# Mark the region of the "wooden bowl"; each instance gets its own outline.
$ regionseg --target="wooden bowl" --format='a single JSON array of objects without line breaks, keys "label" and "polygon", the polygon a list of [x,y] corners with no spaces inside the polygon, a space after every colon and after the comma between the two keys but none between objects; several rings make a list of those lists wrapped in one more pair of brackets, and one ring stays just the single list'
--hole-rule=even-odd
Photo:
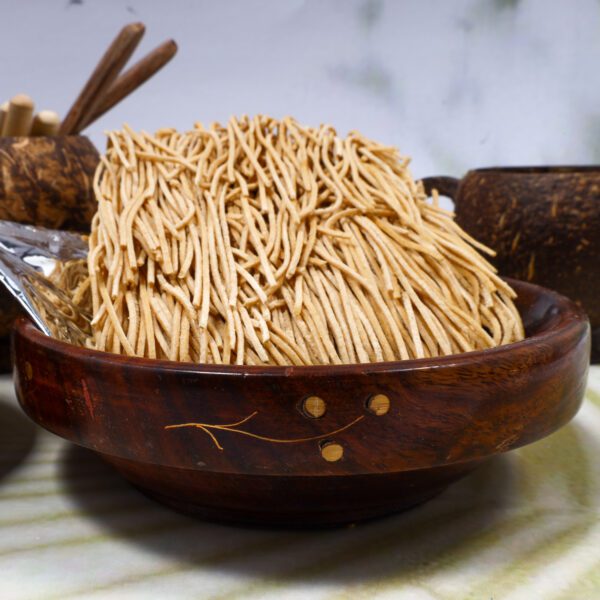
[{"label": "wooden bowl", "polygon": [[[96,209],[96,202],[92,184],[96,167],[99,161],[99,154],[90,140],[83,136],[65,136],[41,137],[0,137],[0,219],[57,229],[64,229],[88,232]],[[0,285],[0,373],[10,369],[9,352],[9,333],[15,319],[21,312],[19,305],[4,288]]]},{"label": "wooden bowl", "polygon": [[592,329],[592,362],[600,362],[600,166],[547,166],[543,167],[517,167],[476,169],[468,172],[461,180],[449,177],[427,178],[423,180],[427,188],[437,187],[440,192],[454,199],[457,223],[471,235],[497,252],[494,263],[502,275],[536,283],[564,294],[582,306],[589,316]]},{"label": "wooden bowl", "polygon": [[584,394],[589,361],[589,326],[583,311],[568,299],[534,285],[511,281],[519,295],[518,305],[525,322],[528,339],[503,347],[441,358],[358,365],[301,367],[245,367],[187,364],[126,357],[79,348],[44,336],[29,322],[21,318],[14,333],[15,382],[19,401],[28,415],[47,430],[95,451],[146,494],[179,510],[218,520],[275,525],[312,526],[352,522],[400,511],[428,500],[491,456],[534,442],[566,424],[577,412]]}]

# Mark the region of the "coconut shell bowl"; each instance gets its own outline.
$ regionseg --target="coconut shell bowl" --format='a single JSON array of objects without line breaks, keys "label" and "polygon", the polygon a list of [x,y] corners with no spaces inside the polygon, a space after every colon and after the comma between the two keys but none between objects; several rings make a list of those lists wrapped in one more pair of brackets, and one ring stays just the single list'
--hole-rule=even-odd
[{"label": "coconut shell bowl", "polygon": [[525,322],[526,340],[494,349],[438,358],[360,365],[300,367],[258,367],[203,365],[133,358],[80,348],[45,336],[25,319],[18,320],[13,339],[15,382],[19,400],[26,413],[42,427],[76,444],[93,450],[147,495],[178,510],[215,520],[275,526],[330,526],[392,514],[428,500],[493,456],[535,442],[567,423],[579,409],[585,389],[590,349],[589,324],[582,310],[565,297],[531,284],[510,281],[518,293],[518,308]]},{"label": "coconut shell bowl", "polygon": [[[98,151],[86,136],[0,137],[0,219],[55,229],[65,229],[87,233],[97,207],[92,184],[95,169],[99,161]],[[20,312],[18,305],[3,286],[0,292],[0,372],[10,371],[9,356],[9,334],[13,321]]]},{"label": "coconut shell bowl", "polygon": [[429,177],[422,180],[429,191],[434,187],[454,200],[457,223],[478,240],[495,250],[497,254],[493,261],[500,273],[547,287],[567,296],[582,306],[588,315],[592,329],[592,362],[600,363],[600,166],[542,166],[538,167],[502,167],[471,170],[461,180],[451,177]]}]

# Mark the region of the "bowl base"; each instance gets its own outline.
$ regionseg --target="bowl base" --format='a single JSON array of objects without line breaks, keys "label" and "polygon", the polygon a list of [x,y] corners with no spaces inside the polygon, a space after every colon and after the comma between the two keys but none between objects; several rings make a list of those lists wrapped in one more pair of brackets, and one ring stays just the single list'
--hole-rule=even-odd
[{"label": "bowl base", "polygon": [[204,520],[229,525],[264,528],[307,529],[315,529],[344,527],[385,517],[410,510],[427,502],[443,492],[445,488],[424,496],[410,504],[401,503],[396,506],[371,507],[366,509],[332,513],[325,512],[321,513],[311,512],[309,518],[304,514],[287,514],[283,512],[265,512],[260,510],[223,508],[202,505],[171,498],[150,490],[135,486],[139,491],[152,500],[183,514]]},{"label": "bowl base", "polygon": [[147,496],[179,512],[209,520],[233,524],[268,527],[305,528],[342,526],[402,512],[425,502],[444,491],[450,484],[465,476],[483,461],[478,460],[432,468],[394,473],[359,475],[339,477],[326,475],[317,477],[244,475],[208,472],[142,464],[111,456],[102,457],[119,471],[121,475]]}]

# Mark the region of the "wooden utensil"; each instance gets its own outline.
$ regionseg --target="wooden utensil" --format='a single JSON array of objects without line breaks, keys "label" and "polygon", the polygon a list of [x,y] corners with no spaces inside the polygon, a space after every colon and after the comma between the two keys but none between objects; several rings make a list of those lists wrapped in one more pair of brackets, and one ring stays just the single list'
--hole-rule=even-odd
[{"label": "wooden utensil", "polygon": [[126,63],[133,53],[144,33],[146,27],[141,23],[133,23],[124,27],[111,44],[98,64],[63,121],[59,130],[59,135],[71,135],[81,130],[82,124],[88,121]]},{"label": "wooden utensil", "polygon": [[30,97],[24,94],[19,94],[11,99],[9,104],[7,113],[3,124],[2,135],[14,137],[29,135],[32,121],[34,105]]},{"label": "wooden utensil", "polygon": [[589,326],[583,311],[568,299],[534,285],[508,279],[518,295],[517,304],[528,333],[524,341],[487,350],[431,359],[355,365],[299,367],[260,367],[195,364],[133,358],[76,347],[43,335],[30,322],[19,321],[14,338],[15,384],[22,407],[33,420],[54,433],[98,453],[146,494],[175,508],[219,520],[295,526],[340,524],[396,512],[427,500],[492,456],[534,442],[566,424],[577,412],[584,396],[589,358]]},{"label": "wooden utensil", "polygon": [[60,125],[60,118],[56,112],[47,110],[43,110],[36,114],[32,123],[30,135],[33,136],[53,136],[57,135]]},{"label": "wooden utensil", "polygon": [[105,113],[139,87],[170,61],[177,52],[177,45],[174,40],[168,40],[156,48],[120,76],[117,79],[111,86],[97,108],[81,126],[79,129],[82,130],[98,119]]},{"label": "wooden utensil", "polygon": [[9,103],[5,102],[0,105],[0,136],[2,133],[4,122],[8,111]]}]

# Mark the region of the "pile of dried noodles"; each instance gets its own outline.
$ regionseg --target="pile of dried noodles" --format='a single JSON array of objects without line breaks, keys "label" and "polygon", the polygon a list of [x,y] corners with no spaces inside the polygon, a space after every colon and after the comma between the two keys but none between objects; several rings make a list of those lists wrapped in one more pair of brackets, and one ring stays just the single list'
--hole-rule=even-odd
[{"label": "pile of dried noodles", "polygon": [[353,131],[343,139],[331,126],[303,127],[290,117],[279,120],[260,115],[205,127],[199,124],[186,133],[164,128],[153,135],[125,129],[109,133],[109,146],[94,179],[99,208],[93,222],[88,261],[92,306],[93,348],[122,354],[204,363],[305,365],[373,362],[437,356],[493,347],[523,339],[523,325],[512,301],[514,293],[477,251],[490,252],[457,227],[451,213],[428,201],[421,184],[412,179],[406,157]]}]

